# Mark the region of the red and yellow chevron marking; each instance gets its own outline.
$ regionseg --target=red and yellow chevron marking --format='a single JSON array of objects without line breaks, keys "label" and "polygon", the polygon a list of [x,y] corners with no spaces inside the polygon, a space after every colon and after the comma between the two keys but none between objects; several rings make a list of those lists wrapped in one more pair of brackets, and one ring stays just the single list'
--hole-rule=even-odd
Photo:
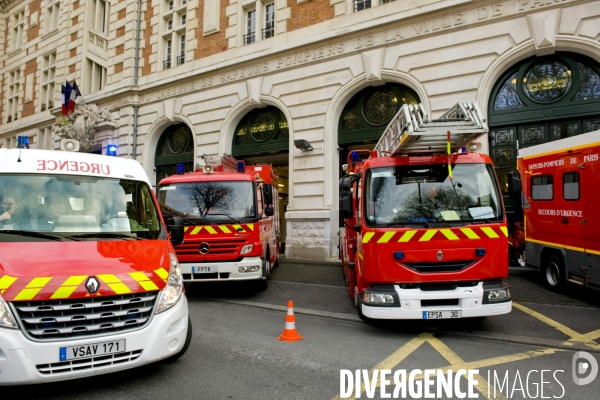
[{"label": "red and yellow chevron marking", "polygon": [[362,239],[362,243],[366,244],[374,240],[378,243],[401,242],[427,242],[433,240],[446,240],[453,241],[483,239],[496,239],[509,236],[506,226],[498,227],[485,227],[463,228],[424,229],[396,231],[382,231],[384,232],[373,231],[365,232]]},{"label": "red and yellow chevron marking", "polygon": [[[7,300],[21,301],[78,298],[90,295],[84,286],[89,276],[85,275],[63,277],[14,277],[5,275],[0,277],[0,293]],[[168,271],[161,267],[157,270],[145,272],[134,272],[114,274],[101,274],[95,275],[100,282],[100,287],[95,296],[105,296],[161,290],[168,277]]]},{"label": "red and yellow chevron marking", "polygon": [[200,233],[208,233],[212,235],[221,235],[237,233],[243,233],[251,231],[254,231],[254,224],[234,224],[230,225],[210,225],[188,226],[184,227],[184,232],[190,235],[196,235]]}]

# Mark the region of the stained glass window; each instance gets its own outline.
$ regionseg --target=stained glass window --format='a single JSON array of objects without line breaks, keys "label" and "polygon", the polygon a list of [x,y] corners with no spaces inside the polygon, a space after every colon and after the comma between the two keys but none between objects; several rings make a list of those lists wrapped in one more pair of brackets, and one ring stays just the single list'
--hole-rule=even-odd
[{"label": "stained glass window", "polygon": [[502,86],[494,102],[494,110],[503,110],[515,108],[519,108],[524,106],[519,97],[517,93],[516,87],[517,77],[517,72],[516,72],[508,78]]},{"label": "stained glass window", "polygon": [[565,96],[573,84],[572,72],[566,64],[557,60],[552,61],[545,61],[533,64],[525,74],[523,81],[523,90],[526,96],[533,101],[540,103],[548,103],[556,101]]}]

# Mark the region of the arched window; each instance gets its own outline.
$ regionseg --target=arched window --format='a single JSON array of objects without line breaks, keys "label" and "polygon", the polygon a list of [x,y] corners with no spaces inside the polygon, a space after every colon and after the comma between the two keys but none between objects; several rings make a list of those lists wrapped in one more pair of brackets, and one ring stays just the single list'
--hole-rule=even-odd
[{"label": "arched window", "polygon": [[600,129],[600,64],[587,57],[571,53],[557,53],[551,56],[529,58],[509,69],[496,83],[489,102],[490,154],[496,166],[516,166],[517,148],[523,148]]},{"label": "arched window", "polygon": [[367,142],[376,142],[389,122],[403,104],[418,104],[419,98],[415,92],[404,86],[391,83],[385,85],[366,88],[354,96],[344,108],[338,126],[338,141],[340,145]]},{"label": "arched window", "polygon": [[256,155],[260,153],[274,153],[287,152],[289,149],[289,131],[288,122],[283,112],[277,108],[272,106],[253,110],[246,114],[238,124],[235,130],[232,146],[232,156],[239,157],[250,155]]},{"label": "arched window", "polygon": [[156,184],[162,179],[176,173],[176,165],[180,163],[184,164],[186,172],[193,171],[194,165],[194,142],[191,130],[186,124],[176,124],[166,128],[159,139],[155,155],[156,179]]}]

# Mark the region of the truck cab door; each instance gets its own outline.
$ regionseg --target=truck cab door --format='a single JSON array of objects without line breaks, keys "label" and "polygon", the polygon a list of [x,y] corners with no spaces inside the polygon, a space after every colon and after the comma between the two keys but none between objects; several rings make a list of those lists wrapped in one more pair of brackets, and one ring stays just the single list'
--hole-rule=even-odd
[{"label": "truck cab door", "polygon": [[598,147],[592,147],[584,152],[583,167],[580,171],[583,177],[581,184],[581,188],[582,196],[585,200],[585,206],[581,223],[585,230],[586,265],[587,279],[587,285],[593,289],[600,290],[600,233],[600,212],[598,212],[598,205],[600,205],[600,191],[598,186],[600,185],[600,163]]},{"label": "truck cab door", "polygon": [[557,242],[565,245],[565,262],[568,272],[567,279],[571,278],[571,273],[583,276],[586,262],[585,245],[585,233],[586,227],[582,220],[585,216],[585,197],[582,192],[585,180],[584,170],[580,168],[583,162],[583,153],[572,153],[559,158],[558,176],[556,178],[556,196],[558,201],[556,202],[559,222],[556,232]]}]

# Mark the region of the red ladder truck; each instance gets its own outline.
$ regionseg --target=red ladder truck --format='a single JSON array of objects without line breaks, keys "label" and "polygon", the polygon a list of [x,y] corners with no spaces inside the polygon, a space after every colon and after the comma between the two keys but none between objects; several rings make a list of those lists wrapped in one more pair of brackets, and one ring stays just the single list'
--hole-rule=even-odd
[{"label": "red ladder truck", "polygon": [[345,225],[340,229],[340,256],[350,296],[357,306],[359,316],[364,319],[428,319],[478,317],[510,313],[512,306],[509,286],[501,280],[508,275],[507,232],[503,202],[494,168],[489,156],[475,152],[480,147],[473,141],[488,131],[477,105],[473,103],[459,103],[438,119],[431,120],[421,105],[403,105],[386,129],[374,149],[353,151],[348,156],[347,174],[340,181],[340,211]]},{"label": "red ladder truck", "polygon": [[200,170],[185,174],[181,167],[177,174],[161,180],[157,188],[159,202],[165,218],[182,217],[184,224],[184,242],[174,248],[181,267],[183,282],[254,281],[262,291],[268,287],[268,278],[273,267],[278,267],[280,239],[280,220],[279,216],[277,176],[272,165],[246,166],[244,162],[225,154],[223,157],[202,155],[206,165]]}]

